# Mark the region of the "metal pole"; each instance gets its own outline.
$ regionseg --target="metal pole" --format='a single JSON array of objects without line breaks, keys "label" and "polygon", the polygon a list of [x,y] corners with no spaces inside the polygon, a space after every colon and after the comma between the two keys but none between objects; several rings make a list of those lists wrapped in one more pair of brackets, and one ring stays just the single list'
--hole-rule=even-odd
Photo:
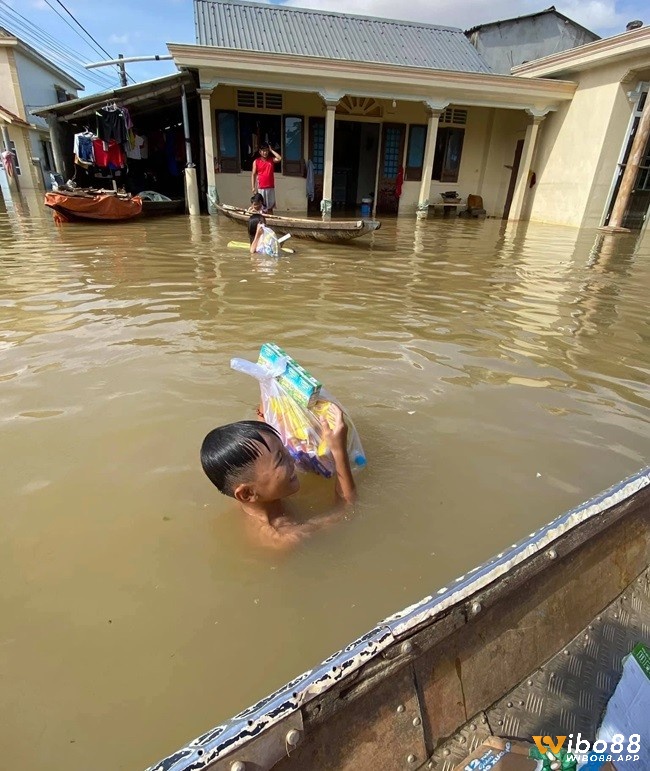
[{"label": "metal pole", "polygon": [[83,66],[87,69],[97,68],[114,65],[119,65],[121,61],[125,63],[136,62],[153,61],[172,60],[172,55],[154,55],[125,57],[120,55],[119,59],[108,60],[100,62],[86,64]]},{"label": "metal pole", "polygon": [[118,65],[120,72],[120,82],[122,87],[127,86],[127,79],[124,61],[123,62],[124,58],[122,54],[118,54],[118,58],[119,60]]},{"label": "metal pole", "polygon": [[186,208],[189,214],[195,216],[200,215],[200,206],[197,176],[197,171],[192,160],[192,155],[188,112],[186,91],[184,84],[181,84],[181,101],[186,152],[185,185]]},{"label": "metal pole", "polygon": [[184,84],[181,84],[181,98],[184,134],[186,150],[186,164],[188,167],[193,166],[189,124],[186,90]]}]

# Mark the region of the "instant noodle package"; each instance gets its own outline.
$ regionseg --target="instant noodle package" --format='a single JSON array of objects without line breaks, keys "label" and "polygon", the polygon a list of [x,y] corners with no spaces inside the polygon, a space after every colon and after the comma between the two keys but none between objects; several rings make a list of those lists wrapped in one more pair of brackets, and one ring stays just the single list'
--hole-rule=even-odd
[{"label": "instant noodle package", "polygon": [[336,399],[323,388],[322,384],[277,345],[265,343],[261,348],[257,363],[241,359],[231,359],[231,366],[234,370],[246,373],[256,378],[260,384],[263,419],[277,430],[283,442],[301,469],[313,471],[328,478],[335,472],[334,461],[322,436],[321,418],[325,418],[331,425],[333,421],[330,412],[332,404],[336,404],[342,411],[348,428],[348,453],[352,469],[366,466],[366,458],[356,429],[345,409]]}]

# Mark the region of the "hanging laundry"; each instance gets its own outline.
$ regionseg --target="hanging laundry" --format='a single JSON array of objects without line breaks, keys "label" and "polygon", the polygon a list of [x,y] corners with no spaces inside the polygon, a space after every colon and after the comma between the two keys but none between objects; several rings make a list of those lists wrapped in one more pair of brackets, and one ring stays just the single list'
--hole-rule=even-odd
[{"label": "hanging laundry", "polygon": [[6,150],[1,153],[0,157],[3,165],[6,172],[9,177],[14,177],[15,173],[15,158],[13,152],[10,150]]},{"label": "hanging laundry", "polygon": [[315,196],[314,166],[313,162],[310,158],[307,163],[306,188],[306,193],[309,201],[313,201]]},{"label": "hanging laundry", "polygon": [[404,180],[404,168],[400,166],[398,171],[396,180],[395,185],[395,194],[397,198],[401,198],[403,184]]},{"label": "hanging laundry", "polygon": [[142,160],[142,149],[146,141],[142,136],[135,134],[134,137],[134,141],[127,144],[126,151],[127,158],[138,160]]},{"label": "hanging laundry", "polygon": [[94,135],[89,131],[85,131],[74,135],[74,163],[81,166],[92,166],[95,162],[93,147],[93,143]]},{"label": "hanging laundry", "polygon": [[105,107],[95,113],[97,122],[97,134],[100,139],[106,143],[113,139],[120,144],[125,144],[127,140],[127,130],[123,111],[116,107]]},{"label": "hanging laundry", "polygon": [[126,160],[124,152],[121,146],[116,140],[112,139],[108,142],[108,147],[106,150],[104,143],[101,139],[97,138],[93,140],[93,148],[96,165],[103,168],[120,169],[126,165]]}]

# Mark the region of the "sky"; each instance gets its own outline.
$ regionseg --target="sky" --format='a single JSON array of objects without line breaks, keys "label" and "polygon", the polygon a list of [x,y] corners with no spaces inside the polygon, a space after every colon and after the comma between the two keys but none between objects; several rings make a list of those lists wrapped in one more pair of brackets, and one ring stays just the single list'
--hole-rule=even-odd
[{"label": "sky", "polygon": [[[115,67],[85,70],[83,64],[110,58],[86,37],[65,9],[77,19],[111,57],[167,54],[166,42],[195,42],[192,0],[0,0],[0,24],[35,47],[86,87],[85,95],[120,85]],[[355,0],[354,13],[427,22],[466,29],[477,24],[543,10],[553,0],[412,0],[405,6],[395,0]],[[626,23],[635,18],[650,23],[650,7],[646,0],[556,0],[557,10],[604,37],[624,31]],[[127,65],[127,71],[134,82],[166,75],[176,70],[171,62],[149,62]],[[336,11],[350,11],[350,0],[285,0],[280,4]]]}]

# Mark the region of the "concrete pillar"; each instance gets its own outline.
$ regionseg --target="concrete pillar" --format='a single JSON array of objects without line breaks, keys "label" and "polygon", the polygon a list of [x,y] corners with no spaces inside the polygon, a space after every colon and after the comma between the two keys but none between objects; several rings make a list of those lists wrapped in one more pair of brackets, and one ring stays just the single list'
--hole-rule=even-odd
[{"label": "concrete pillar", "polygon": [[650,93],[646,98],[645,104],[637,127],[628,158],[608,224],[603,230],[614,232],[628,232],[628,228],[623,228],[622,225],[637,178],[639,166],[644,156],[650,137]]},{"label": "concrete pillar", "polygon": [[55,170],[62,175],[65,181],[68,176],[66,164],[66,155],[63,143],[63,132],[60,123],[55,115],[47,115],[46,119],[50,130],[50,134]]},{"label": "concrete pillar", "polygon": [[201,102],[204,146],[207,186],[207,202],[208,212],[213,215],[216,211],[215,206],[217,200],[216,178],[215,167],[215,128],[213,125],[213,117],[211,105],[211,97],[213,88],[201,88],[196,91],[200,94]]},{"label": "concrete pillar", "polygon": [[542,114],[529,109],[528,113],[532,115],[532,122],[527,126],[525,136],[516,182],[509,214],[508,221],[520,220],[521,216],[526,192],[528,188],[530,172],[540,123],[544,120],[546,113]]},{"label": "concrete pillar", "polygon": [[323,198],[321,202],[321,208],[323,219],[331,218],[332,200],[333,166],[335,123],[336,108],[339,100],[333,100],[325,99],[326,110],[325,131],[324,166],[323,181]]},{"label": "concrete pillar", "polygon": [[200,212],[199,194],[197,178],[197,171],[194,165],[190,166],[188,165],[184,171],[185,194],[186,208],[189,215],[194,216],[198,216]]},{"label": "concrete pillar", "polygon": [[429,199],[439,120],[441,115],[448,104],[432,104],[429,102],[425,102],[428,114],[428,121],[426,141],[423,162],[421,184],[417,208],[417,217],[422,220],[428,216]]}]

